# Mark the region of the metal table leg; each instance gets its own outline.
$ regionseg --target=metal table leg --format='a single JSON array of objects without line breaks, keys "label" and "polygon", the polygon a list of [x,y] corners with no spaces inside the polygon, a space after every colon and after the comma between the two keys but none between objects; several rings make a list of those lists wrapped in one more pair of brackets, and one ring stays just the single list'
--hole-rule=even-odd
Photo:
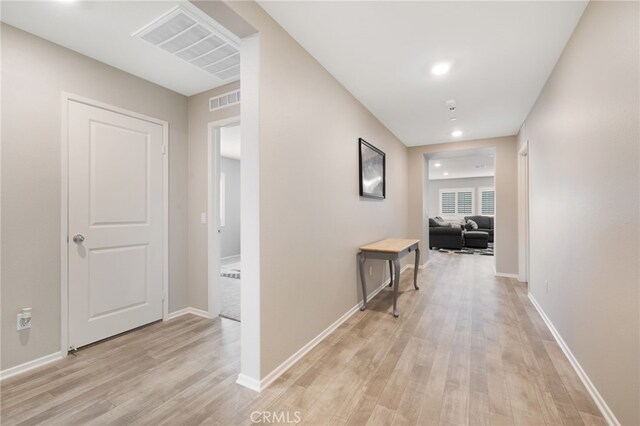
[{"label": "metal table leg", "polygon": [[415,248],[415,256],[414,275],[414,289],[419,290],[417,283],[418,270],[419,266],[420,252],[419,248]]},{"label": "metal table leg", "polygon": [[364,268],[366,259],[365,254],[361,252],[359,258],[359,269],[361,281],[363,297],[363,306],[359,309],[363,312],[366,308],[367,302],[367,295],[365,277],[365,272]]},{"label": "metal table leg", "polygon": [[393,293],[393,316],[397,318],[398,314],[396,306],[397,304],[398,293],[400,278],[400,262],[398,258],[393,261],[395,275]]}]

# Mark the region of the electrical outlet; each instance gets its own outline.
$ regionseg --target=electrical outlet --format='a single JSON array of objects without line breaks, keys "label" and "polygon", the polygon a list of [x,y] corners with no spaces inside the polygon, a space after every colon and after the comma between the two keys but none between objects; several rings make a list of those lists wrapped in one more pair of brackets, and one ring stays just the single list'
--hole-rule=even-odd
[{"label": "electrical outlet", "polygon": [[208,213],[204,212],[202,214],[201,212],[201,216],[200,218],[201,224],[206,224],[207,222],[207,214]]},{"label": "electrical outlet", "polygon": [[31,328],[31,317],[25,317],[25,315],[21,313],[17,315],[17,326],[16,330],[18,331]]},{"label": "electrical outlet", "polygon": [[371,265],[369,268],[369,276],[372,276],[373,274],[373,269]]}]

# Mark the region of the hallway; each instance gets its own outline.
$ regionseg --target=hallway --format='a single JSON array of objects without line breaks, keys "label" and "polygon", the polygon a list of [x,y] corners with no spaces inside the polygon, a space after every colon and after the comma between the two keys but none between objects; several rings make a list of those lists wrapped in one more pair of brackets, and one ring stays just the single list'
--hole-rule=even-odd
[{"label": "hallway", "polygon": [[260,395],[235,384],[239,368],[239,323],[223,319],[209,320],[190,315],[152,325],[90,347],[48,366],[2,382],[2,424],[250,424],[253,412],[287,413],[292,420],[298,411],[303,424],[527,424],[605,424],[602,416],[528,298],[525,286],[513,280],[493,277],[493,257],[430,252],[431,264],[419,275],[421,291],[412,290],[412,270],[403,273],[399,301],[400,318],[395,319],[390,315],[391,293],[388,288],[372,300],[367,311],[356,313]]}]

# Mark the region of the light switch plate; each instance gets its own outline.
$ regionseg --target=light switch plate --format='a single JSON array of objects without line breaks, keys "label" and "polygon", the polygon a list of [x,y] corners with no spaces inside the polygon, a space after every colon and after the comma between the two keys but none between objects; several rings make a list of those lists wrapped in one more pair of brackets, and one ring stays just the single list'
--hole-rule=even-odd
[{"label": "light switch plate", "polygon": [[16,330],[18,331],[31,328],[31,318],[25,318],[24,319],[23,314],[17,314],[17,325]]}]

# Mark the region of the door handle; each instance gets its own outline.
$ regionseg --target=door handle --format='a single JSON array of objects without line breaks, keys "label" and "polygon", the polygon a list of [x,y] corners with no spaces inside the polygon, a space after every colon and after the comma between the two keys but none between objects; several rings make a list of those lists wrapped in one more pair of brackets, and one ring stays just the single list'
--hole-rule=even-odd
[{"label": "door handle", "polygon": [[77,244],[81,244],[85,239],[84,235],[78,234],[73,237],[73,242]]}]

